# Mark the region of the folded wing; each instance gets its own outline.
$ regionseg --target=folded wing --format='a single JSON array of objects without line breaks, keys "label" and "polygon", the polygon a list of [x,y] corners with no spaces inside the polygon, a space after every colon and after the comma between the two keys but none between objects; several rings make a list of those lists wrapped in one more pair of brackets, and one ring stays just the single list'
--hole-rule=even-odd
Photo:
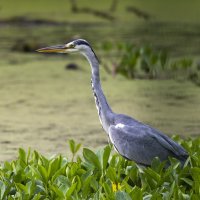
[{"label": "folded wing", "polygon": [[110,126],[109,131],[109,136],[111,141],[118,152],[123,156],[130,160],[134,160],[137,163],[144,165],[150,165],[153,158],[158,157],[162,161],[167,160],[169,156],[174,157],[178,159],[184,163],[188,156],[185,150],[178,144],[172,140],[167,136],[152,128],[148,126],[143,124],[139,124],[136,126],[118,124]]}]

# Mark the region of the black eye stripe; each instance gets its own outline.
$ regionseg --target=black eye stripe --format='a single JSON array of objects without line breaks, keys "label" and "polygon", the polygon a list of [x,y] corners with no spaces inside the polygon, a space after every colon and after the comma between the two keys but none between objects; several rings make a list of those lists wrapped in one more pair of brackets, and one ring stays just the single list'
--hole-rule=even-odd
[{"label": "black eye stripe", "polygon": [[86,45],[90,47],[90,45],[88,44],[89,43],[84,40],[79,39],[73,42],[77,45]]}]

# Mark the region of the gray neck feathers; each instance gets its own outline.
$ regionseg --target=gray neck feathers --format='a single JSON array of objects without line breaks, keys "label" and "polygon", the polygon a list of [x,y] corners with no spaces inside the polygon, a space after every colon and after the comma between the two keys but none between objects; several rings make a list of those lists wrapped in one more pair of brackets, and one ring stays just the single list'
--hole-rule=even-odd
[{"label": "gray neck feathers", "polygon": [[108,104],[104,94],[101,88],[99,70],[99,63],[94,54],[93,51],[88,51],[83,53],[83,55],[86,57],[90,64],[92,73],[91,82],[93,93],[100,120],[101,123],[104,129],[106,130],[110,124],[112,120],[112,111]]}]

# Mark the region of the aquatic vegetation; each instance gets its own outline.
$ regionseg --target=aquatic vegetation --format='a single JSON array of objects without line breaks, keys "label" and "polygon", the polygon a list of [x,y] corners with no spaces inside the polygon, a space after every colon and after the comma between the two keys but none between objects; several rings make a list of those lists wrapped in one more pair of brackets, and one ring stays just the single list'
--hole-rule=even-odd
[{"label": "aquatic vegetation", "polygon": [[126,77],[130,79],[138,78],[147,79],[166,79],[185,80],[189,80],[193,82],[199,86],[200,80],[200,72],[199,63],[193,59],[189,57],[180,57],[175,58],[171,56],[167,51],[163,50],[157,50],[152,47],[148,45],[141,46],[137,46],[130,43],[117,44],[115,45],[110,42],[106,42],[102,44],[102,49],[107,52],[114,52],[121,55],[117,62],[113,62],[113,66],[109,66],[113,70],[109,70],[108,66],[105,66],[107,71],[109,72],[113,71],[113,74],[121,74]]}]

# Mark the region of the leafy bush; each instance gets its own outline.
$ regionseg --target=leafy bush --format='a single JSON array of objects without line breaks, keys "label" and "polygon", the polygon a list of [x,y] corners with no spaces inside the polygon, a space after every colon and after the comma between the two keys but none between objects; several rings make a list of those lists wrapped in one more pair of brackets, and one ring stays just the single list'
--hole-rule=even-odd
[{"label": "leafy bush", "polygon": [[[131,44],[120,44],[114,45],[110,42],[106,42],[102,44],[103,50],[109,52],[113,51],[114,53],[120,54],[120,58],[118,62],[119,63],[113,62],[115,64],[111,67],[114,67],[114,74],[118,73],[126,77],[131,79],[136,78],[161,79],[167,79],[171,78],[179,80],[190,80],[200,86],[200,70],[199,63],[194,63],[191,58],[177,58],[175,59],[170,57],[168,53],[162,50],[158,51],[149,46],[143,46],[139,47]],[[108,69],[108,66],[105,68]],[[114,48],[116,51],[114,52]],[[105,63],[104,66],[105,67]]]},{"label": "leafy bush", "polygon": [[139,77],[152,78],[158,78],[159,76],[160,71],[164,70],[167,63],[168,59],[167,53],[163,51],[157,52],[148,46],[140,47],[135,47],[131,45],[127,45],[125,48],[125,53],[124,53],[120,62],[117,68],[117,73],[120,73],[124,75],[129,78]]},{"label": "leafy bush", "polygon": [[73,140],[69,141],[72,154],[72,158],[70,159],[60,155],[55,156],[51,158],[47,158],[35,151],[30,150],[26,153],[23,149],[19,149],[19,154],[18,159],[11,162],[6,162],[0,166],[0,199],[26,199],[31,199],[36,200],[45,199],[72,200],[83,199],[110,200],[115,199],[120,200],[124,199],[128,200],[135,199],[153,200],[158,199],[199,199],[200,193],[200,138],[184,141],[177,137],[173,138],[183,145],[188,151],[190,156],[182,169],[180,163],[174,159],[170,160],[171,164],[166,170],[164,167],[165,163],[160,163],[158,159],[153,159],[151,167],[146,168],[138,166],[133,162],[127,160],[116,154],[112,154],[111,147],[107,146],[95,153],[91,150],[87,148],[83,148],[83,152],[81,157],[76,154],[80,147],[80,144],[76,144]]}]

